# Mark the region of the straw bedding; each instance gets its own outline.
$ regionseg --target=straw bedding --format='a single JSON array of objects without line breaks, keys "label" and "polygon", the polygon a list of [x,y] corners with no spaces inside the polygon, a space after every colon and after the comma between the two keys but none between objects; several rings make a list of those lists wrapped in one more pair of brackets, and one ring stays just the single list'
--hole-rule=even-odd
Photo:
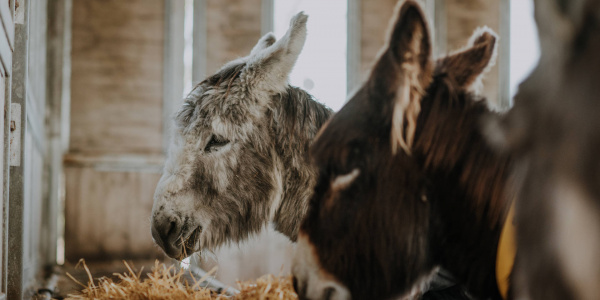
[{"label": "straw bedding", "polygon": [[157,261],[151,272],[146,273],[147,278],[142,279],[142,271],[136,272],[125,262],[128,272],[116,275],[118,279],[114,281],[109,278],[103,277],[94,282],[92,275],[83,261],[82,264],[89,278],[87,286],[68,274],[70,278],[82,286],[83,290],[78,294],[69,295],[68,299],[75,300],[94,299],[103,300],[107,299],[160,300],[190,299],[197,300],[230,299],[252,300],[257,299],[271,300],[278,299],[298,299],[292,285],[290,277],[278,277],[271,275],[266,275],[254,281],[238,282],[239,293],[232,297],[222,295],[201,286],[216,269],[211,270],[205,277],[197,279],[193,278],[191,283],[183,279],[185,270],[176,271],[174,266],[169,267]]}]

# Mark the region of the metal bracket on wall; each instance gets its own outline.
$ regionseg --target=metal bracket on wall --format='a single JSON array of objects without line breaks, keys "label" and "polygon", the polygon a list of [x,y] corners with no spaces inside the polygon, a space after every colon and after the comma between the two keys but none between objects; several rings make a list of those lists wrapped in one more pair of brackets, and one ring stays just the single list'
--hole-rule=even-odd
[{"label": "metal bracket on wall", "polygon": [[17,103],[11,103],[10,128],[10,165],[15,167],[20,166],[21,162],[21,132],[22,128],[21,119],[21,104]]}]

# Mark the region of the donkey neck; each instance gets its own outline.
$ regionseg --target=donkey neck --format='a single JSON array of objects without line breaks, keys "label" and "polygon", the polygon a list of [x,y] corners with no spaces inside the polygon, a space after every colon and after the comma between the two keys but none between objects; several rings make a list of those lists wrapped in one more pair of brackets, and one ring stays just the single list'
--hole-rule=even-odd
[{"label": "donkey neck", "polygon": [[424,99],[418,122],[417,137],[414,153],[416,158],[422,163],[430,182],[433,199],[432,208],[433,232],[431,244],[437,262],[460,278],[475,296],[496,299],[501,299],[496,286],[495,266],[498,241],[511,198],[506,195],[506,187],[509,174],[509,159],[498,155],[488,147],[478,129],[480,117],[489,112],[484,101],[477,101],[469,94],[464,93],[452,95],[445,89],[441,89],[438,93]]},{"label": "donkey neck", "polygon": [[272,110],[272,133],[274,137],[274,150],[277,162],[281,167],[278,176],[281,176],[282,189],[278,206],[273,208],[272,220],[275,229],[289,237],[292,241],[296,241],[299,227],[307,211],[309,197],[311,196],[316,179],[316,173],[308,159],[308,148],[320,128],[328,119],[332,113],[330,109],[318,102],[304,90],[290,86],[285,92],[274,96]]}]

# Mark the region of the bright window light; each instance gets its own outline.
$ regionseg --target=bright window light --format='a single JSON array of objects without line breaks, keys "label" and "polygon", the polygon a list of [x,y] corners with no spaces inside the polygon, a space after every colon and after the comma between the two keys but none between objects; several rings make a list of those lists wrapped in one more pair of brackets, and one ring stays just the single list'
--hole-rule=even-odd
[{"label": "bright window light", "polygon": [[344,105],[346,98],[346,80],[347,15],[347,0],[279,0],[274,2],[274,32],[277,38],[283,37],[289,26],[289,21],[297,12],[304,11],[309,17],[307,27],[308,31],[306,43],[290,77],[290,83],[308,91],[319,101],[337,111]]},{"label": "bright window light", "polygon": [[192,84],[193,44],[193,29],[194,19],[193,21],[194,1],[192,0],[185,0],[184,29],[184,51],[183,56],[184,74],[183,78],[184,82],[183,87],[184,87],[182,99],[191,91],[193,82]]},{"label": "bright window light", "polygon": [[511,0],[511,6],[510,13],[511,18],[510,57],[511,61],[510,66],[510,91],[512,97],[517,93],[518,86],[531,72],[535,67],[539,59],[540,53],[537,29],[534,18],[534,9],[533,0]]}]

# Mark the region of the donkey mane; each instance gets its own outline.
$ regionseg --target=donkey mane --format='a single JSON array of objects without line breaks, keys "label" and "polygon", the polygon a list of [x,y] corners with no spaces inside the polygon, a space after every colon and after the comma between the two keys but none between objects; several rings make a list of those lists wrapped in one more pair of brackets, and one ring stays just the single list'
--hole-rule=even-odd
[{"label": "donkey mane", "polygon": [[234,79],[239,78],[241,72],[246,65],[246,63],[239,63],[237,64],[227,65],[222,69],[215,74],[203,80],[200,84],[205,83],[210,85],[217,86],[226,81],[228,81],[230,86]]},{"label": "donkey mane", "polygon": [[246,63],[239,63],[237,64],[233,64],[227,65],[213,75],[203,80],[194,87],[187,96],[182,108],[175,117],[175,123],[181,128],[185,128],[192,120],[193,115],[196,108],[196,105],[202,103],[207,96],[202,94],[197,97],[194,95],[195,91],[203,86],[219,86],[226,82],[227,84],[227,91],[224,97],[228,96],[230,87],[235,80],[240,77],[241,72],[246,65]]},{"label": "donkey mane", "polygon": [[333,113],[331,109],[318,102],[307,92],[297,87],[289,86],[286,91],[273,97],[273,106],[272,110],[273,116],[271,126],[275,135],[276,145],[276,151],[281,163],[285,167],[284,176],[284,187],[282,203],[275,213],[273,220],[275,229],[285,234],[295,242],[299,225],[304,217],[308,204],[308,200],[312,191],[306,188],[314,186],[316,173],[312,167],[307,168],[308,160],[308,149],[317,132]]},{"label": "donkey mane", "polygon": [[279,106],[278,115],[274,120],[273,127],[277,132],[279,140],[284,143],[293,135],[299,136],[303,139],[312,139],[318,130],[328,119],[333,113],[331,109],[316,101],[312,95],[298,87],[290,86],[285,92],[275,96],[273,102]]},{"label": "donkey mane", "polygon": [[289,30],[278,41],[271,33],[262,37],[248,56],[231,61],[214,74],[198,84],[188,95],[175,118],[176,124],[163,173],[155,191],[151,231],[154,239],[170,257],[179,258],[186,254],[206,250],[213,250],[226,243],[239,242],[260,231],[271,222],[274,228],[295,241],[299,225],[304,215],[317,174],[307,159],[307,149],[320,128],[331,114],[331,110],[316,101],[308,93],[289,85],[289,76],[306,40],[306,24],[309,17],[301,12],[291,18]]},{"label": "donkey mane", "polygon": [[[480,130],[481,119],[495,113],[488,108],[487,100],[467,90],[457,88],[453,78],[447,75],[442,60],[436,68],[434,79],[421,103],[421,111],[418,119],[413,154],[422,165],[429,178],[432,192],[437,201],[433,201],[433,208],[441,223],[433,224],[439,235],[431,238],[433,249],[446,249],[436,254],[437,259],[455,275],[466,280],[465,283],[474,295],[483,295],[496,288],[494,268],[498,241],[513,196],[510,193],[511,173],[511,158],[495,151],[487,144]],[[478,263],[458,262],[455,257],[470,257]],[[453,211],[470,211],[470,214],[454,214]],[[454,237],[448,241],[447,236]]]},{"label": "donkey mane", "polygon": [[453,79],[444,72],[443,60],[437,65],[435,78],[421,104],[422,108],[417,123],[416,146],[417,158],[421,160],[426,170],[435,170],[454,175],[462,188],[466,189],[467,195],[476,202],[471,203],[479,219],[489,221],[489,226],[495,226],[502,225],[510,200],[504,194],[508,192],[505,188],[509,179],[510,157],[497,153],[487,143],[480,130],[480,124],[483,118],[495,113],[488,108],[487,100],[467,90],[457,89]]}]

